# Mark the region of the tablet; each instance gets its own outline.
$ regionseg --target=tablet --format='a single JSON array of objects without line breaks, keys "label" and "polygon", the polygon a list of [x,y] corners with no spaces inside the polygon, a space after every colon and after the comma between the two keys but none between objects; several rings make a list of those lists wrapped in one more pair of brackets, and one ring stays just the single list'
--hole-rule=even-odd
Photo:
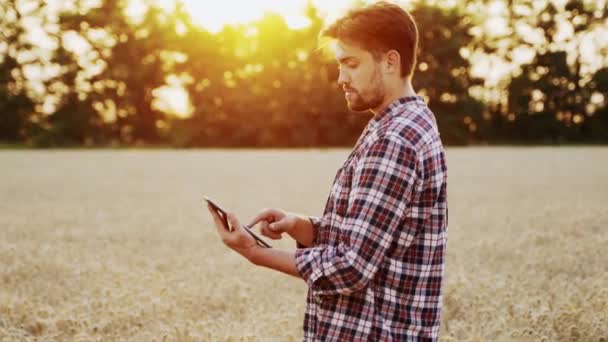
[{"label": "tablet", "polygon": [[[233,227],[231,227],[228,221],[226,211],[222,209],[219,205],[205,195],[204,198],[216,212],[223,222],[225,229],[229,231],[233,231]],[[263,247],[267,248],[271,248],[271,246],[254,233],[248,226],[242,225],[243,228],[256,240],[257,244]]]}]

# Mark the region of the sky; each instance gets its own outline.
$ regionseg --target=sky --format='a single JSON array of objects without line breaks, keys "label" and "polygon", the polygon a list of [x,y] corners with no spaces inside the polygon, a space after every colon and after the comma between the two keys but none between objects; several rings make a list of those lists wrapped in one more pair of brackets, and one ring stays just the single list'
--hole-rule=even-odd
[{"label": "sky", "polygon": [[[194,21],[214,33],[219,32],[224,24],[233,24],[251,22],[261,18],[265,12],[270,11],[282,15],[291,28],[299,28],[307,26],[309,23],[303,13],[308,1],[304,0],[226,0],[210,5],[208,1],[194,0],[182,0]],[[347,9],[352,2],[351,0],[312,0],[314,6],[319,9],[322,15],[336,16]],[[169,9],[175,4],[175,0],[156,0],[160,6]],[[143,0],[131,0],[133,6],[140,7]]]}]

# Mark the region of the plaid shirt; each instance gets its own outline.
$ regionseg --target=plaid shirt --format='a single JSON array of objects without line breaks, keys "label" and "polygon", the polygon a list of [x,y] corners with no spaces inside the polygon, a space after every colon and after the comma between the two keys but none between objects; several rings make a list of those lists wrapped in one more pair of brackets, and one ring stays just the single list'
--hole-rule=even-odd
[{"label": "plaid shirt", "polygon": [[323,217],[310,217],[314,230],[314,239],[310,249],[298,244],[296,252],[296,268],[309,287],[303,330],[305,341],[434,341],[438,340],[447,231],[447,171],[444,151],[434,116],[420,96],[399,98],[383,111],[371,119],[352,152],[337,173],[328,197]]}]

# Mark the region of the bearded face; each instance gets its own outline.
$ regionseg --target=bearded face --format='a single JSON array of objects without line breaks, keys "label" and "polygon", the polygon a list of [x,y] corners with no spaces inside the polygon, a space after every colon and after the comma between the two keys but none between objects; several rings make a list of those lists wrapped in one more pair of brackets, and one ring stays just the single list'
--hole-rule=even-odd
[{"label": "bearded face", "polygon": [[356,46],[341,42],[336,46],[336,57],[339,63],[339,74],[338,83],[343,89],[349,109],[356,112],[361,112],[378,108],[384,101],[386,94],[386,90],[379,62],[375,59],[371,53]]},{"label": "bearded face", "polygon": [[376,109],[382,104],[385,97],[385,88],[379,68],[376,68],[367,82],[359,82],[360,84],[358,88],[355,84],[345,84],[343,88],[345,92],[345,96],[349,109],[356,112],[361,112]]}]

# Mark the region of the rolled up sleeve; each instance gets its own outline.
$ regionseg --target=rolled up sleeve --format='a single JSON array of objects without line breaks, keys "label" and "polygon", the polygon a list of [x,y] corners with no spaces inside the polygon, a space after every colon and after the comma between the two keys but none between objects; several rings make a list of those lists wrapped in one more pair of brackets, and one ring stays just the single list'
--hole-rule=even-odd
[{"label": "rolled up sleeve", "polygon": [[416,234],[402,224],[410,203],[413,190],[417,181],[418,159],[415,150],[399,137],[382,137],[372,143],[355,163],[346,214],[339,228],[341,234],[345,234],[346,239],[334,246],[317,246],[296,250],[296,268],[302,277],[316,295],[324,295],[347,294],[363,289],[376,274],[397,234]]}]

